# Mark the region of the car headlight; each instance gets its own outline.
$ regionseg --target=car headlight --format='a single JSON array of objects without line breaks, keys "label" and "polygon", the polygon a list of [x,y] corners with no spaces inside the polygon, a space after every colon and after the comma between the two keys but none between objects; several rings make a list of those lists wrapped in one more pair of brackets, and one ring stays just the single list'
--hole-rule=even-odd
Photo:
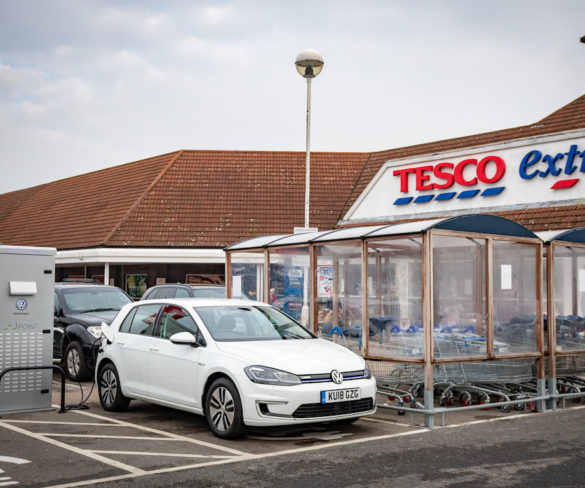
[{"label": "car headlight", "polygon": [[263,384],[269,384],[283,386],[290,386],[300,384],[301,382],[300,378],[294,374],[279,370],[263,366],[251,366],[244,368],[245,373],[252,382]]},{"label": "car headlight", "polygon": [[102,335],[101,328],[100,326],[91,326],[87,328],[87,331],[94,337],[98,339],[101,338]]},{"label": "car headlight", "polygon": [[364,370],[364,378],[368,379],[372,378],[372,373],[371,369],[370,369],[366,367]]}]

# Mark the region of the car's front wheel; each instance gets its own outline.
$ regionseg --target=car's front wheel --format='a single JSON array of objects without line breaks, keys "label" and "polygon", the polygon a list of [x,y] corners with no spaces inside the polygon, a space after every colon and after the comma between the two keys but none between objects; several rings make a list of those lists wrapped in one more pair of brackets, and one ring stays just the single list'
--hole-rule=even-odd
[{"label": "car's front wheel", "polygon": [[90,379],[91,373],[86,364],[81,345],[77,342],[71,342],[66,347],[64,355],[64,364],[66,372],[69,378],[74,381],[84,381]]},{"label": "car's front wheel", "polygon": [[108,411],[124,411],[132,400],[122,394],[120,381],[118,373],[114,365],[112,364],[107,364],[101,368],[98,377],[98,389],[100,402],[103,408]]},{"label": "car's front wheel", "polygon": [[219,378],[213,382],[206,395],[205,402],[205,415],[210,428],[216,436],[226,439],[233,439],[243,435],[245,427],[243,420],[242,406],[240,397],[236,387],[233,382],[226,378]]}]

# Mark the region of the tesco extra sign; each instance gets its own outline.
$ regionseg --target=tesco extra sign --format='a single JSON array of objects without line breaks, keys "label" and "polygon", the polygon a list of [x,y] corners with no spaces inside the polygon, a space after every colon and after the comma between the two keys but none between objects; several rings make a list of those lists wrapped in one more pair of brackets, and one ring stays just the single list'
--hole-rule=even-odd
[{"label": "tesco extra sign", "polygon": [[529,181],[535,179],[555,179],[550,189],[564,189],[574,187],[579,181],[580,174],[585,173],[585,151],[580,151],[577,144],[572,144],[566,151],[553,154],[549,154],[537,149],[524,150],[522,157],[509,160],[504,156],[492,154],[476,158],[467,158],[456,161],[442,161],[435,164],[424,164],[419,166],[396,169],[392,172],[393,177],[398,178],[401,196],[394,201],[394,205],[405,205],[411,203],[424,203],[432,201],[445,201],[453,199],[466,199],[478,196],[489,197],[501,194],[507,188],[503,182],[506,175],[513,171],[520,177],[520,181]]},{"label": "tesco extra sign", "polygon": [[[506,171],[506,165],[503,159],[497,156],[490,156],[485,157],[478,161],[477,159],[466,159],[461,161],[456,164],[449,162],[442,162],[432,166],[425,165],[414,168],[407,168],[393,171],[393,176],[400,176],[400,184],[401,192],[406,193],[409,191],[409,175],[414,175],[415,191],[452,188],[455,184],[463,186],[471,186],[476,184],[480,181],[489,184],[498,182],[504,175]],[[469,166],[473,167],[474,174],[471,178],[464,177],[464,170]]]}]

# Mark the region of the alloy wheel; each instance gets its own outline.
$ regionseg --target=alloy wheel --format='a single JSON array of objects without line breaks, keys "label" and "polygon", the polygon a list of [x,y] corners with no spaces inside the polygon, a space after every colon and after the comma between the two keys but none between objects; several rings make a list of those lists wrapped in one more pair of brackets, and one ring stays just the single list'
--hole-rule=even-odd
[{"label": "alloy wheel", "polygon": [[104,403],[111,406],[115,400],[118,388],[118,385],[116,377],[113,371],[109,368],[104,370],[103,374],[101,375],[100,388],[101,393]]},{"label": "alloy wheel", "polygon": [[71,348],[68,353],[66,360],[67,369],[71,377],[75,378],[79,375],[80,365],[80,357],[78,352],[75,348]]},{"label": "alloy wheel", "polygon": [[234,420],[234,402],[232,396],[226,387],[221,386],[216,389],[213,392],[210,399],[210,405],[209,407],[211,420],[216,428],[220,431],[225,432],[230,428]]}]

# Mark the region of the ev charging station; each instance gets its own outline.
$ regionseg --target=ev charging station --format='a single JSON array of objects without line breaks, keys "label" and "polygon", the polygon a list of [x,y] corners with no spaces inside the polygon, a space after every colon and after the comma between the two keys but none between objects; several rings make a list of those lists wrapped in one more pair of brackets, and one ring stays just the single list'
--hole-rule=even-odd
[{"label": "ev charging station", "polygon": [[51,409],[52,385],[52,369],[53,345],[53,316],[54,274],[56,249],[48,248],[0,245],[0,374],[8,368],[15,368],[4,374],[0,380],[0,414],[45,410]]}]

